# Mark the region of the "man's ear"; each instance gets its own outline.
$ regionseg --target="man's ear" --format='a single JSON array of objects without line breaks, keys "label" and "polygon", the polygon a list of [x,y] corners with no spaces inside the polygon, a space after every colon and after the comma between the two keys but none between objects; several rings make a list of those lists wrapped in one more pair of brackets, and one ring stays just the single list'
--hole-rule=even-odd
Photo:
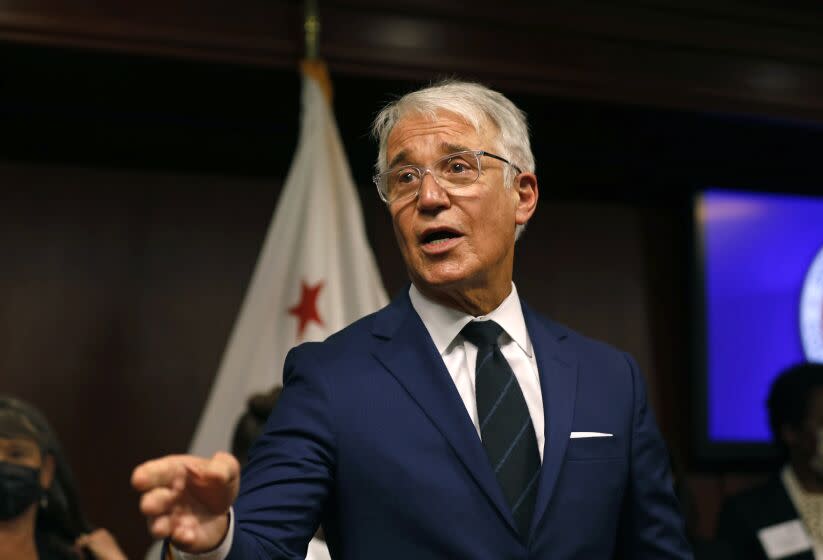
[{"label": "man's ear", "polygon": [[519,174],[516,179],[512,188],[518,196],[516,210],[516,225],[522,225],[529,221],[536,209],[539,194],[536,174],[524,172]]},{"label": "man's ear", "polygon": [[40,471],[40,484],[42,488],[46,489],[50,488],[54,479],[55,471],[55,463],[54,456],[49,453],[44,453],[43,456],[42,465]]}]

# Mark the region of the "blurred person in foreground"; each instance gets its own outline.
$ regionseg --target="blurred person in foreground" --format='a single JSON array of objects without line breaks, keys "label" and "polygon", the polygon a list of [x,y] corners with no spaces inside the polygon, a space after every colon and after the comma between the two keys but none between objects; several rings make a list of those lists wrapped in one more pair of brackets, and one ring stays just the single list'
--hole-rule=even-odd
[{"label": "blurred person in foreground", "polygon": [[104,529],[91,530],[79,507],[71,471],[54,433],[42,414],[32,406],[18,399],[0,395],[0,558],[19,560],[124,560],[125,556],[110,533]]},{"label": "blurred person in foreground", "polygon": [[762,485],[727,499],[720,514],[718,525],[718,539],[732,548],[734,560],[764,560],[774,558],[784,558],[792,560],[823,560],[823,364],[804,363],[792,367],[782,372],[772,384],[767,402],[769,421],[775,442],[781,450],[785,463],[781,470]]},{"label": "blurred person in foreground", "polygon": [[240,478],[237,461],[221,452],[212,457],[168,456],[136,467],[131,482],[142,494],[140,505],[154,536],[169,536],[175,547],[206,559],[301,559],[317,526],[322,523],[332,557],[339,560],[400,560],[605,559],[660,560],[692,558],[670,482],[666,451],[647,402],[643,379],[632,357],[540,316],[521,300],[512,281],[515,240],[537,208],[538,188],[525,115],[504,95],[477,84],[450,80],[406,95],[382,109],[373,126],[379,147],[375,185],[391,216],[399,248],[412,283],[385,308],[360,320],[322,342],[302,344],[288,354],[284,368],[284,391]]}]

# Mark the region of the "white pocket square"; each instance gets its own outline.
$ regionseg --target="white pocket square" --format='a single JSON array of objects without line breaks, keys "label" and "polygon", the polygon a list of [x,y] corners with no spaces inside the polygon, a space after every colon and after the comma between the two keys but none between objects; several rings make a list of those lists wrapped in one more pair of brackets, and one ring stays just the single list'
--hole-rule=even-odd
[{"label": "white pocket square", "polygon": [[570,432],[570,439],[589,438],[609,437],[613,437],[613,434],[609,433],[597,432]]}]

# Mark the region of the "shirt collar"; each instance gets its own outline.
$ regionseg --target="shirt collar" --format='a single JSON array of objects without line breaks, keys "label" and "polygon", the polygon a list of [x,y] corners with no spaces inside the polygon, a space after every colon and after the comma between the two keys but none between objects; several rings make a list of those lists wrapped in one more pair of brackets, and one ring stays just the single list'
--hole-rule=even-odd
[{"label": "shirt collar", "polygon": [[473,320],[493,320],[499,324],[510,338],[530,357],[532,356],[532,347],[527,331],[521,305],[516,286],[512,282],[512,288],[510,293],[496,309],[484,316],[474,317],[463,312],[445,306],[428,299],[412,284],[409,290],[410,299],[413,307],[420,317],[427,329],[439,353],[444,354],[466,324]]}]

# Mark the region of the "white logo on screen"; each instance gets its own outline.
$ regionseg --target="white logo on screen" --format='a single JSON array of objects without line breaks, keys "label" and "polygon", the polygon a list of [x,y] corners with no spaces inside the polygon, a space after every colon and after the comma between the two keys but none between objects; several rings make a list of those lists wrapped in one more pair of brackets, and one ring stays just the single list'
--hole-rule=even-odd
[{"label": "white logo on screen", "polygon": [[823,362],[823,248],[821,248],[812,263],[806,275],[801,296],[800,315],[800,328],[803,347],[807,360],[815,362]]}]

